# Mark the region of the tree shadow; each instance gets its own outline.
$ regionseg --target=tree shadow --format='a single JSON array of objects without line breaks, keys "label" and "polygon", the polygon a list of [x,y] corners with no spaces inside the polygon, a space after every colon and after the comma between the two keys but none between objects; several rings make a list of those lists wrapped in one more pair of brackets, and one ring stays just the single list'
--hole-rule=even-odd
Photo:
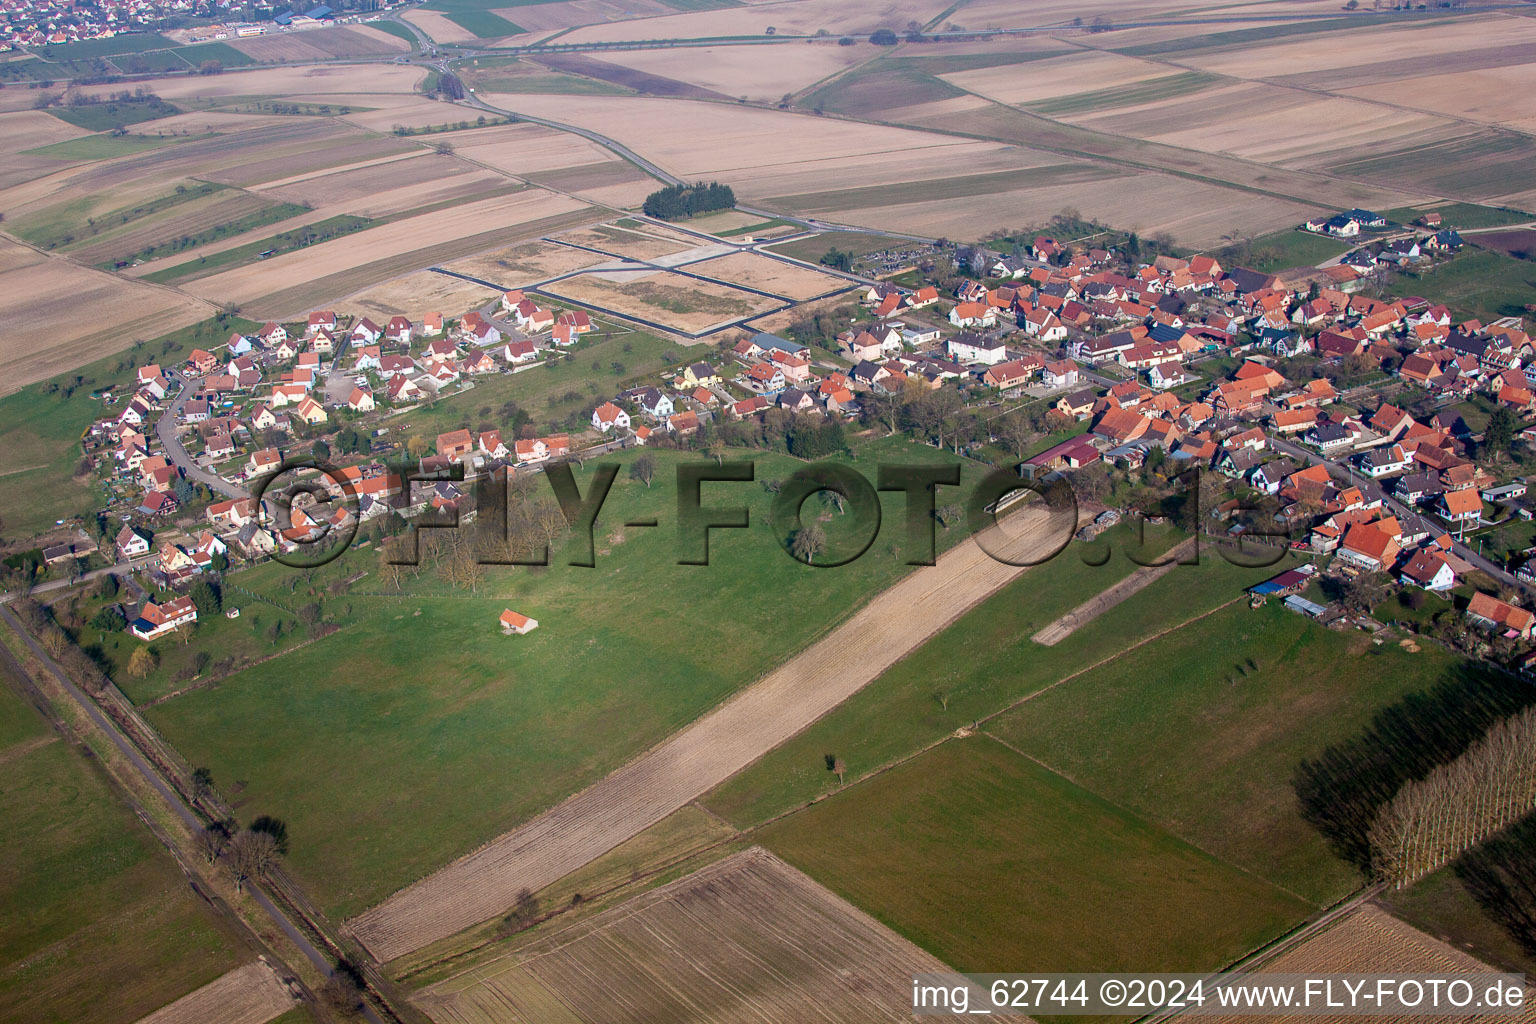
[{"label": "tree shadow", "polygon": [[1328,748],[1318,759],[1301,762],[1291,780],[1303,817],[1320,832],[1337,855],[1358,867],[1369,878],[1372,867],[1368,832],[1379,808],[1392,799],[1405,783],[1422,779],[1433,769],[1455,759],[1497,721],[1536,702],[1536,687],[1485,667],[1468,664],[1453,669],[1446,678],[1427,691],[1411,694],[1378,712],[1360,735]]},{"label": "tree shadow", "polygon": [[1454,872],[1467,891],[1493,921],[1498,924],[1529,954],[1536,955],[1536,813],[1526,817],[1467,853],[1455,863]]}]

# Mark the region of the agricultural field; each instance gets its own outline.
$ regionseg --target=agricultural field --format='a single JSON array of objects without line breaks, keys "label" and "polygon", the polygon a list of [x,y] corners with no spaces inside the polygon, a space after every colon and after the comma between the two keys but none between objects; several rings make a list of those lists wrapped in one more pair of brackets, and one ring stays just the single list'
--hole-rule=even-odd
[{"label": "agricultural field", "polygon": [[[765,528],[771,495],[757,483],[720,491],[748,504],[757,528],[713,537],[714,570],[679,565],[675,531],[627,529],[620,524],[651,514],[670,524],[676,500],[669,486],[649,487],[620,473],[596,533],[597,570],[565,566],[560,550],[548,572],[490,568],[477,595],[452,590],[426,576],[397,594],[377,579],[374,555],[356,549],[333,564],[335,577],[372,573],[338,599],[352,604],[356,624],[196,692],[156,705],[146,713],[176,746],[221,779],[245,780],[239,800],[249,811],[282,815],[293,839],[289,862],[322,907],[339,916],[350,915],[561,800],[682,726],[815,637],[907,571],[884,544],[861,559],[857,572],[825,571],[810,579]],[[650,613],[658,586],[667,591],[669,608],[692,623],[687,647],[654,626]],[[509,605],[536,616],[542,628],[527,637],[505,638],[494,623]],[[789,621],[761,595],[792,588],[802,614]],[[798,464],[784,456],[758,456],[758,477],[781,478]],[[475,424],[478,387],[455,425]],[[662,482],[681,456],[657,452]],[[666,675],[633,672],[636,664],[671,664]],[[901,497],[887,494],[890,522],[899,522]],[[430,774],[408,769],[425,757],[435,766]],[[609,596],[600,607],[589,601],[595,585]],[[577,478],[585,490],[592,474],[590,461]],[[543,369],[513,376],[537,380]],[[405,798],[412,813],[396,814]]]},{"label": "agricultural field", "polygon": [[[381,960],[413,952],[496,915],[514,902],[518,887],[543,887],[636,836],[833,709],[958,616],[1028,568],[993,558],[986,550],[1001,550],[1011,561],[1047,558],[1057,538],[1071,534],[1076,518],[1037,506],[1018,509],[987,536],[988,549],[972,538],[955,538],[934,565],[907,574],[836,626],[819,631],[819,638],[736,696],[577,795],[404,890],[352,921],[353,932]],[[829,551],[847,551],[849,521],[823,515],[830,529]],[[919,606],[925,609],[923,624],[914,626],[910,609]],[[899,558],[901,543],[889,543],[886,554]],[[922,462],[948,461],[939,454]]]},{"label": "agricultural field", "polygon": [[197,1024],[216,1019],[227,1024],[267,1024],[295,1007],[297,1000],[272,967],[262,960],[236,969],[144,1018],[139,1024]]},{"label": "agricultural field", "polygon": [[0,344],[0,355],[9,369],[0,391],[9,391],[124,349],[138,340],[147,340],[202,320],[213,312],[211,305],[187,295],[121,278],[64,261],[51,260],[0,272],[0,320],[13,325]]},{"label": "agricultural field", "polygon": [[541,286],[542,292],[602,310],[606,310],[686,334],[699,334],[720,323],[768,311],[781,303],[777,300],[727,286],[659,271],[640,270],[583,274]]},{"label": "agricultural field", "polygon": [[[1366,904],[1256,969],[1260,973],[1308,974],[1313,972],[1399,975],[1489,972],[1495,968],[1388,914],[1377,904]],[[1498,1015],[1498,1019],[1528,1021],[1536,1014],[1528,1005],[1521,1013]],[[1325,1015],[1297,1014],[1295,1019],[1309,1023],[1325,1019]],[[1210,1019],[1228,1024],[1244,1019],[1211,1014]],[[1383,1016],[1383,1021],[1406,1021],[1414,1018]],[[1494,1020],[1495,1014],[1469,1017],[1473,1020]]]},{"label": "agricultural field", "polygon": [[606,262],[606,257],[586,250],[538,240],[527,242],[448,262],[443,265],[445,269],[511,288],[522,287],[544,279]]},{"label": "agricultural field", "polygon": [[190,887],[172,858],[119,797],[102,767],[89,752],[56,735],[13,689],[9,676],[0,681],[0,719],[7,723],[1,742],[0,810],[8,824],[0,838],[0,857],[6,865],[0,888],[7,914],[0,921],[0,1016],[16,1024],[56,1024],[67,1021],[129,1024],[235,967],[246,954],[242,939],[229,932]]},{"label": "agricultural field", "polygon": [[[631,91],[616,84],[592,78],[554,72],[542,65],[519,57],[483,57],[472,60],[462,76],[466,83],[479,91],[506,93],[561,93],[623,95]],[[420,16],[443,17],[424,10],[412,12]]]},{"label": "agricultural field", "polygon": [[689,48],[686,55],[669,50],[636,50],[604,55],[604,60],[644,73],[677,79],[732,99],[746,97],[749,101],[778,103],[783,95],[796,93],[877,55],[879,48],[863,43],[845,47],[828,40],[815,43],[804,42],[741,46]]},{"label": "agricultural field", "polygon": [[[632,900],[594,919],[539,937],[496,961],[429,988],[417,997],[418,1004],[441,1024],[490,1024],[510,1011],[524,1017],[563,1024],[598,1024],[687,1019],[719,1024],[760,1020],[768,1008],[782,1020],[900,1021],[910,1016],[910,974],[946,970],[945,965],[769,853],[755,847]],[[787,982],[768,993],[760,991],[760,970],[766,965]]]},{"label": "agricultural field", "polygon": [[855,286],[846,280],[778,261],[755,253],[741,252],[729,256],[719,257],[688,265],[689,272],[769,292],[798,300],[811,298]]},{"label": "agricultural field", "polygon": [[531,188],[511,195],[466,203],[432,213],[391,220],[346,236],[196,279],[186,286],[189,291],[217,303],[234,302],[260,315],[291,317],[380,280],[484,249],[510,238],[539,234],[590,210],[577,200]]},{"label": "agricultural field", "polygon": [[337,26],[297,32],[287,32],[231,40],[228,45],[259,63],[309,61],[343,58],[386,56],[408,52],[411,48],[410,43],[392,34],[367,26]]},{"label": "agricultural field", "polygon": [[1212,856],[1032,762],[988,735],[955,740],[756,833],[759,843],[961,971],[986,971],[1003,964],[1028,964],[1041,971],[1132,970],[1155,971],[1204,970],[1222,965],[1281,933],[1309,911],[1307,903]]},{"label": "agricultural field", "polygon": [[624,222],[603,224],[551,236],[554,241],[600,250],[605,253],[635,260],[655,261],[690,253],[701,245],[699,238],[652,223],[629,220]]},{"label": "agricultural field", "polygon": [[340,300],[339,304],[364,316],[369,316],[382,323],[389,317],[404,315],[418,323],[425,312],[442,312],[446,316],[453,316],[497,299],[498,292],[470,282],[429,271],[416,271],[398,278],[375,285]]}]

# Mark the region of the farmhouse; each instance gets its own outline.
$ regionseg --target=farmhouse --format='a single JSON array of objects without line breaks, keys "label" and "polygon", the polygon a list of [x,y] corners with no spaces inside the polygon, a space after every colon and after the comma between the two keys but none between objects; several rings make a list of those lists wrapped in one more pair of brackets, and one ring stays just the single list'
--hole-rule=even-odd
[{"label": "farmhouse", "polygon": [[537,620],[530,618],[510,609],[506,609],[500,615],[499,622],[504,634],[509,635],[524,635],[537,628],[539,624]]}]

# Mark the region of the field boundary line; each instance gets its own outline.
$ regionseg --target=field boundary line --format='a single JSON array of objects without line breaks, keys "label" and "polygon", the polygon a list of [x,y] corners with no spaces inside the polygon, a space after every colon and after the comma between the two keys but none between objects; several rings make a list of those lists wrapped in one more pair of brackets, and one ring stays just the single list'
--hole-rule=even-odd
[{"label": "field boundary line", "polygon": [[1308,906],[1318,907],[1317,903],[1279,884],[1192,841],[1186,837],[1160,824],[1146,815],[1109,797],[1063,771],[1032,755],[990,731],[980,730],[977,734],[988,738],[1044,770],[1069,782],[1073,785],[1197,851],[1230,868],[1294,897]]}]

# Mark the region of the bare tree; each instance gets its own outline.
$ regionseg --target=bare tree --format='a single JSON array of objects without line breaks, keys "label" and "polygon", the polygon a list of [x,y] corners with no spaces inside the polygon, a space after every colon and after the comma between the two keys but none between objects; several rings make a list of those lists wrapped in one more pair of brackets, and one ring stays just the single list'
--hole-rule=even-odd
[{"label": "bare tree", "polygon": [[791,553],[799,560],[808,564],[814,564],[814,558],[824,550],[826,541],[824,532],[818,523],[813,522],[798,529],[795,533],[791,546]]},{"label": "bare tree", "polygon": [[934,692],[933,698],[940,705],[942,710],[947,711],[948,705],[951,695],[948,690],[942,689]]},{"label": "bare tree", "polygon": [[279,857],[277,840],[268,832],[241,831],[230,841],[227,848],[226,863],[237,890],[241,892],[246,881],[261,879]]},{"label": "bare tree", "polygon": [[228,833],[221,824],[215,823],[204,828],[198,832],[195,838],[195,843],[198,850],[206,859],[209,864],[213,864],[226,847],[229,841]]},{"label": "bare tree", "polygon": [[1455,859],[1472,846],[1530,812],[1536,805],[1536,708],[1529,708],[1494,725],[1485,735],[1454,760],[1435,769],[1420,780],[1407,783],[1378,813],[1369,832],[1373,865],[1377,877],[1400,889]]},{"label": "bare tree", "polygon": [[655,458],[648,453],[641,455],[632,462],[629,469],[629,475],[634,479],[641,480],[649,490],[655,475],[656,467]]},{"label": "bare tree", "polygon": [[1016,458],[1022,458],[1037,436],[1037,432],[1027,416],[1019,411],[1014,411],[1001,419],[995,433],[1006,445]]},{"label": "bare tree", "polygon": [[846,763],[840,758],[834,758],[831,770],[838,777],[839,786],[844,785],[844,778],[846,770]]}]

